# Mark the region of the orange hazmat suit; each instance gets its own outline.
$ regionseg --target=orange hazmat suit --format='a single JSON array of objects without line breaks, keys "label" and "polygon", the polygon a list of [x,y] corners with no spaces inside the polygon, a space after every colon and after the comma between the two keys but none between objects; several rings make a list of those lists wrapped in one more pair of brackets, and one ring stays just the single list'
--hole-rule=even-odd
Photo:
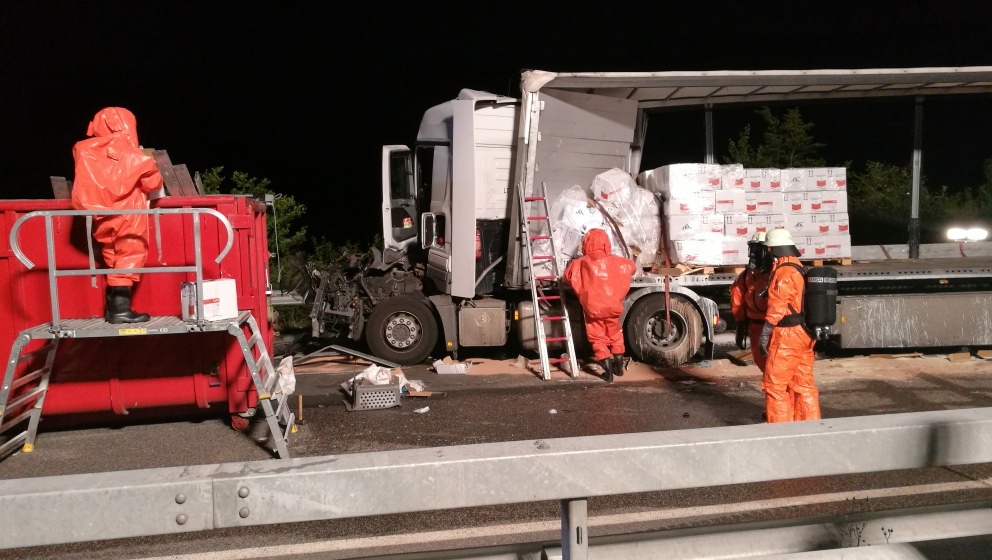
[{"label": "orange hazmat suit", "polygon": [[596,360],[605,360],[613,354],[621,355],[626,352],[619,318],[624,309],[623,302],[630,288],[630,280],[636,270],[634,261],[611,254],[611,245],[607,233],[600,229],[591,229],[583,238],[583,256],[573,260],[565,270],[564,279],[571,285],[582,306],[587,336],[592,346]]},{"label": "orange hazmat suit", "polygon": [[814,381],[813,370],[815,340],[808,334],[803,325],[783,326],[778,324],[785,317],[803,309],[804,278],[796,268],[785,263],[793,263],[801,266],[798,258],[791,256],[777,257],[770,278],[768,292],[768,306],[765,316],[766,325],[773,325],[767,347],[768,353],[762,384],[766,399],[766,418],[769,423],[799,420],[820,420],[819,393]]},{"label": "orange hazmat suit", "polygon": [[[127,210],[148,208],[147,194],[160,188],[164,181],[153,159],[141,151],[137,135],[135,117],[128,109],[110,106],[98,112],[88,127],[87,138],[74,144],[75,176],[72,191],[72,208],[86,210]],[[146,215],[118,215],[94,218],[94,237],[102,246],[102,254],[108,268],[121,269],[140,268],[144,266],[148,250],[148,221]],[[139,280],[139,274],[122,273],[107,274],[107,286],[131,286]]]},{"label": "orange hazmat suit", "polygon": [[767,298],[767,290],[770,274],[749,268],[741,272],[730,288],[731,310],[735,322],[739,324],[748,320],[748,336],[754,364],[764,373],[767,358],[758,351],[759,339],[765,319],[765,315],[768,303]]}]

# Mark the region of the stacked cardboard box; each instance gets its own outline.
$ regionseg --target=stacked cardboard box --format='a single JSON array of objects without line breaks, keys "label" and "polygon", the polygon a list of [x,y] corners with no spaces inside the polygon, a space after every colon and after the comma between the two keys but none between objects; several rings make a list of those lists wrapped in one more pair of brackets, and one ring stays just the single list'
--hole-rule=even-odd
[{"label": "stacked cardboard box", "polygon": [[747,263],[747,242],[755,233],[781,227],[790,230],[804,259],[850,258],[851,250],[847,209],[846,170],[842,168],[749,169],[741,165],[691,164],[672,164],[642,173],[638,178],[639,184],[661,196],[664,222],[670,242],[669,251],[675,261],[692,265],[741,265]]}]

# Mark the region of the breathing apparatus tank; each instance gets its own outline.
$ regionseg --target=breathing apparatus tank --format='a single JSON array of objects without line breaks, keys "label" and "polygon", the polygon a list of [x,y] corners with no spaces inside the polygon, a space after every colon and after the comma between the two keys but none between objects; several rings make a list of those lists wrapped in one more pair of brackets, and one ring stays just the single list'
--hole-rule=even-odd
[{"label": "breathing apparatus tank", "polygon": [[825,335],[828,328],[836,322],[837,291],[837,271],[832,267],[810,267],[805,274],[805,284],[804,305],[805,323],[808,330],[815,334],[816,339]]}]

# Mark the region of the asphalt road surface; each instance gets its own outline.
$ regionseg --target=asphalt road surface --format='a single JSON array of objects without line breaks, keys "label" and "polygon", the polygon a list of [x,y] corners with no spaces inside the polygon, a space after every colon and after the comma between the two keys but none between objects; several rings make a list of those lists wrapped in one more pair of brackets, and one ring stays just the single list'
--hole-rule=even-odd
[{"label": "asphalt road surface", "polygon": [[[398,408],[348,412],[342,404],[341,384],[366,365],[345,360],[297,369],[297,387],[304,405],[302,426],[289,447],[294,456],[317,456],[480,443],[752,424],[762,422],[763,400],[757,368],[736,366],[723,358],[733,335],[723,334],[718,359],[670,369],[631,364],[626,375],[610,386],[588,372],[575,379],[560,374],[547,382],[517,365],[513,356],[478,361],[466,375],[438,375],[424,366],[403,369],[408,379],[422,380],[433,394],[425,398],[403,397]],[[558,503],[540,503],[258,527],[1,551],[0,558],[113,559],[175,557],[204,559],[274,557],[273,546],[290,558],[354,558],[462,547],[509,546],[519,542],[555,541],[558,537]],[[593,499],[588,504],[592,536],[683,529],[713,525],[850,514],[870,510],[992,500],[992,464],[684,490]],[[44,422],[34,453],[17,453],[0,464],[0,479],[268,459],[263,423],[256,423],[246,434],[230,430],[224,417],[206,412],[177,417],[133,416],[109,425],[105,419],[89,427],[64,427],[64,418]],[[943,353],[892,359],[857,356],[818,360],[815,367],[824,417],[836,417],[992,406],[992,362],[973,357],[958,361]],[[989,544],[979,539],[962,558]]]}]

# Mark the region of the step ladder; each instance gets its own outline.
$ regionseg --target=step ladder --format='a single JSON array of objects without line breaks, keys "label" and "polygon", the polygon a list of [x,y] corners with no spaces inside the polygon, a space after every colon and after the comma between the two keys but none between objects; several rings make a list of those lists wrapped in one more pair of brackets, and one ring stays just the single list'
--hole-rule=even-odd
[{"label": "step ladder", "polygon": [[[534,309],[535,331],[537,335],[543,380],[551,380],[551,364],[566,364],[567,372],[574,378],[580,374],[576,358],[573,338],[565,299],[564,288],[558,264],[548,208],[546,183],[542,182],[542,192],[540,196],[524,195],[522,188],[518,188],[522,235],[529,265],[528,272]],[[565,342],[567,350],[566,357],[549,358],[548,343]],[[550,249],[549,254],[534,254],[534,241],[547,241],[547,245]],[[547,336],[549,326],[559,323],[562,327],[563,336]],[[538,273],[537,270],[550,262],[550,273]],[[540,225],[540,233],[534,234],[530,224]]]},{"label": "step ladder", "polygon": [[[34,451],[34,444],[43,405],[59,340],[51,339],[35,350],[22,354],[23,349],[33,340],[29,333],[22,331],[14,342],[0,388],[0,458],[4,457],[21,445],[23,453]],[[37,369],[24,372],[17,377],[18,366],[26,362],[40,360],[43,365]],[[11,434],[7,440],[3,440],[4,434]],[[23,428],[19,433],[13,430]]]},{"label": "step ladder", "polygon": [[284,393],[279,383],[279,376],[262,340],[261,332],[254,317],[249,314],[246,320],[251,336],[247,338],[241,325],[232,323],[228,327],[229,333],[236,337],[251,375],[266,422],[276,447],[275,451],[279,458],[289,458],[288,443],[291,434],[297,431],[295,416],[290,405],[288,395]]}]

